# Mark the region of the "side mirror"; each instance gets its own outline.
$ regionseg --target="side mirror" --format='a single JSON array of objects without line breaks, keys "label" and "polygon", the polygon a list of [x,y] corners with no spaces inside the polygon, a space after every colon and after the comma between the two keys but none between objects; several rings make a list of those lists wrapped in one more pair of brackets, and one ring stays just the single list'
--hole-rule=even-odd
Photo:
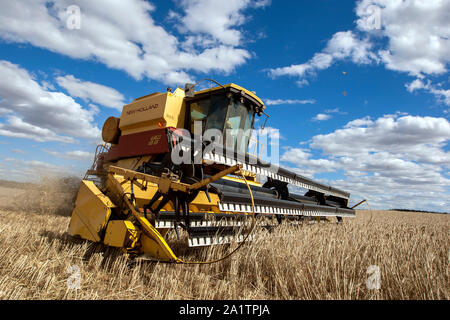
[{"label": "side mirror", "polygon": [[264,123],[261,127],[260,130],[264,130],[264,129],[266,126],[267,122],[269,118],[269,114],[268,116],[265,112],[262,111],[261,113],[266,117]]},{"label": "side mirror", "polygon": [[194,97],[195,91],[195,84],[187,83],[185,85],[185,96],[188,97]]}]

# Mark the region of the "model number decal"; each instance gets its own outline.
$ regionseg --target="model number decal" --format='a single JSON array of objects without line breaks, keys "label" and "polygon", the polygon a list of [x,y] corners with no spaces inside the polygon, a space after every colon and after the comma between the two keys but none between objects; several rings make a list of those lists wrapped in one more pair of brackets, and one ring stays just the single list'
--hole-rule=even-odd
[{"label": "model number decal", "polygon": [[151,137],[148,143],[149,146],[157,145],[160,141],[161,137],[161,135],[155,135]]}]

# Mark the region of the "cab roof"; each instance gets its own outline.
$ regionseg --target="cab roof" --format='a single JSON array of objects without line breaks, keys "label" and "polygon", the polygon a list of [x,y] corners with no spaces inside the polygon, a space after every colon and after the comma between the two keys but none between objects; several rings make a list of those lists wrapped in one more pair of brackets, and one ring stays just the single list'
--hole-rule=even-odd
[{"label": "cab roof", "polygon": [[262,100],[258,97],[257,97],[255,93],[248,90],[240,86],[233,83],[232,83],[221,86],[217,86],[209,89],[205,89],[200,91],[195,92],[195,95],[202,95],[206,93],[212,92],[223,89],[235,89],[232,91],[242,91],[248,96],[262,106],[266,106],[265,105]]}]

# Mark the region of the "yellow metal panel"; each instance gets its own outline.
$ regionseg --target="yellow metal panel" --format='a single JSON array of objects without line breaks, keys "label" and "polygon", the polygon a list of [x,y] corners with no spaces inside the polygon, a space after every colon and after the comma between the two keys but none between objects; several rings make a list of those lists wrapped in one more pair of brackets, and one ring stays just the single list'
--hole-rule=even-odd
[{"label": "yellow metal panel", "polygon": [[172,251],[169,246],[162,237],[159,242],[156,237],[152,238],[143,233],[140,239],[141,249],[141,253],[148,255],[156,259],[157,260],[170,262],[168,261],[178,261],[178,259]]},{"label": "yellow metal panel", "polygon": [[183,90],[178,89],[173,93],[159,93],[140,98],[125,106],[122,111],[119,127],[122,132],[122,135],[126,135],[150,130],[161,127],[183,127],[185,110],[184,103],[184,99],[185,95]]},{"label": "yellow metal panel", "polygon": [[[245,180],[241,179],[243,178],[228,176],[226,176],[221,179],[233,181],[241,183],[245,185]],[[255,186],[261,187],[262,186],[259,182],[253,181],[252,181],[248,179],[248,181],[247,179],[248,184]]]},{"label": "yellow metal panel", "polygon": [[123,107],[122,114],[121,114],[119,127],[121,130],[123,135],[150,130],[156,127],[158,122],[162,120],[164,115],[167,97],[167,93],[153,95],[133,102]]},{"label": "yellow metal panel", "polygon": [[178,88],[174,93],[168,93],[166,105],[164,115],[165,126],[170,127],[180,128],[184,127],[185,115],[185,110],[184,99],[185,95],[184,91]]},{"label": "yellow metal panel", "polygon": [[80,186],[69,226],[69,234],[75,236],[79,236],[84,239],[98,242],[101,241],[101,235],[107,223],[111,213],[111,209],[115,207],[111,200],[98,189],[92,181],[83,180]]},{"label": "yellow metal panel", "polygon": [[[221,213],[218,206],[219,198],[216,194],[210,193],[211,202],[209,202],[204,191],[200,191],[196,198],[190,203],[189,207],[191,212],[208,212]],[[148,183],[147,190],[142,190],[135,184],[133,189],[136,200],[138,207],[142,207],[147,204],[151,200],[158,189],[157,185],[152,183]],[[131,191],[131,183],[127,182],[123,183],[124,179],[120,176],[116,175],[115,179],[121,183],[123,182],[122,187],[126,193]],[[163,208],[161,211],[175,211],[170,200]],[[107,181],[108,186],[112,187],[110,183],[112,181]],[[142,183],[142,181],[138,179],[137,182]],[[157,201],[156,204],[157,205],[159,201]]]},{"label": "yellow metal panel", "polygon": [[131,221],[123,220],[113,220],[108,223],[105,234],[104,243],[107,245],[111,246],[124,248],[128,249],[132,249],[137,241],[139,237],[140,233],[138,229],[134,225]]},{"label": "yellow metal panel", "polygon": [[[148,183],[147,186],[147,190],[144,190],[140,189],[135,183],[133,189],[136,200],[139,207],[143,207],[146,204],[151,200],[158,189],[157,185],[152,183]],[[124,183],[123,184],[124,178],[121,176],[115,175],[114,178],[121,183],[123,183],[121,188],[123,188],[125,192],[131,192],[131,184],[129,181]],[[113,181],[109,180],[107,182],[107,187],[112,188],[111,182]],[[142,180],[137,179],[139,180],[136,181],[143,184]]]},{"label": "yellow metal panel", "polygon": [[190,211],[195,212],[203,212],[216,213],[220,213],[220,210],[218,206],[218,202],[220,201],[219,196],[213,193],[210,193],[211,202],[210,203],[204,191],[200,191],[196,197],[189,205],[189,207]]},{"label": "yellow metal panel", "polygon": [[[127,196],[124,196],[123,199],[135,218],[138,220],[139,224],[142,228],[141,243],[141,249],[143,253],[148,253],[160,260],[167,261],[174,261],[178,262],[179,260],[174,254],[170,247],[166,242],[162,235],[159,232],[144,216],[144,215],[137,211],[134,206],[130,201]],[[124,190],[118,179],[110,173],[108,176],[108,181],[110,181],[110,186],[115,189],[118,194],[124,194]],[[146,237],[148,237],[148,241],[145,241]]]}]

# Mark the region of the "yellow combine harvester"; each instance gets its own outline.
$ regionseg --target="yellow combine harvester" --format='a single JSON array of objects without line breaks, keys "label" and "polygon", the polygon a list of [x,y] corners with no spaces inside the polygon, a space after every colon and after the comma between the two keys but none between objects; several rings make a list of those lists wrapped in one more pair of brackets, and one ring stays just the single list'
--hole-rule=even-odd
[{"label": "yellow combine harvester", "polygon": [[[344,217],[353,217],[356,212],[348,207],[349,193],[330,187],[266,162],[248,153],[249,144],[256,117],[264,114],[265,105],[255,94],[235,84],[222,85],[209,89],[195,92],[195,85],[187,84],[185,90],[178,88],[173,92],[170,88],[164,93],[154,93],[137,99],[124,107],[120,118],[111,117],[106,120],[102,132],[103,144],[97,148],[94,163],[81,184],[69,226],[69,233],[74,236],[120,248],[133,255],[146,254],[159,261],[184,262],[175,255],[167,241],[167,233],[173,229],[179,239],[181,233],[187,233],[188,247],[206,246],[250,239],[256,216],[275,216],[280,223],[282,218],[306,219],[310,217],[337,217],[339,221]],[[289,193],[288,184],[306,190],[304,195]],[[266,180],[264,184],[260,184],[261,178]]]}]

